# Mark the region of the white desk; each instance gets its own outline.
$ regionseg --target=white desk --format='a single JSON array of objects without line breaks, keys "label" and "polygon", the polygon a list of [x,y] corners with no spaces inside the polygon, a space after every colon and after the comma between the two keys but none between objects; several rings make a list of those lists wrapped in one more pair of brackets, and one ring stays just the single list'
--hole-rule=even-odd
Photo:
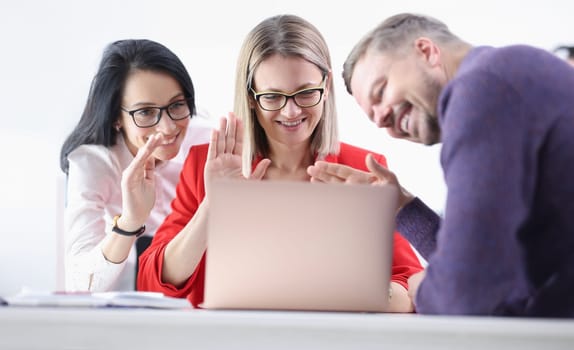
[{"label": "white desk", "polygon": [[138,350],[151,349],[370,349],[424,350],[435,349],[489,350],[494,349],[574,349],[574,321],[471,317],[443,317],[411,315],[297,312],[221,311],[191,310],[95,309],[0,307],[0,349],[106,349]]}]

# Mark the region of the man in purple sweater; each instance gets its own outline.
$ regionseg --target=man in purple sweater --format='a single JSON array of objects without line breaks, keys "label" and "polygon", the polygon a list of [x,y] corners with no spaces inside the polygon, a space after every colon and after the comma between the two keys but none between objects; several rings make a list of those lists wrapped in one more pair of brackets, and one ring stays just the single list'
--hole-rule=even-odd
[{"label": "man in purple sweater", "polygon": [[[409,14],[401,14],[389,18],[367,35],[356,45],[345,62],[343,75],[348,90],[377,127],[386,128],[391,136],[429,145],[442,142],[441,162],[448,191],[443,221],[419,200],[403,189],[397,216],[398,229],[428,261],[427,269],[409,280],[417,312],[430,314],[507,315],[545,317],[574,317],[574,69],[550,53],[529,46],[473,47],[452,34],[446,25],[432,18]],[[375,185],[400,185],[394,175],[367,157],[370,174],[337,165],[318,162],[307,170],[316,182],[369,182]]]}]

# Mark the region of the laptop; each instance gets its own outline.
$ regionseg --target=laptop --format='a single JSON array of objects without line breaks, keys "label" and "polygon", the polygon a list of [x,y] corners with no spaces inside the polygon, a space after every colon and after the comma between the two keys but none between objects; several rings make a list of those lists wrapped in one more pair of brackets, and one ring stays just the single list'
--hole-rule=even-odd
[{"label": "laptop", "polygon": [[387,309],[392,259],[395,213],[398,196],[397,188],[382,186],[275,181],[216,180],[211,188],[206,260],[205,294],[202,308],[213,309],[304,310],[317,311],[383,312]]}]

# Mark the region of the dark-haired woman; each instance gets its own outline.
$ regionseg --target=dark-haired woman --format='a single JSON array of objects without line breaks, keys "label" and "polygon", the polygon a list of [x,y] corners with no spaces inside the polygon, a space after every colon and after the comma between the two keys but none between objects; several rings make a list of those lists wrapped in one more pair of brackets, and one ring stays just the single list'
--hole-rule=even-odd
[{"label": "dark-haired woman", "polygon": [[175,189],[183,163],[190,147],[195,144],[208,142],[210,131],[207,121],[197,117],[192,81],[185,67],[175,54],[161,44],[148,40],[121,40],[108,45],[104,51],[97,73],[93,79],[84,111],[79,122],[62,146],[60,164],[67,177],[67,197],[65,213],[65,238],[66,254],[65,261],[66,291],[81,291],[134,290],[137,261],[134,244],[140,235],[153,235],[156,229],[170,211],[170,203],[175,195]]}]

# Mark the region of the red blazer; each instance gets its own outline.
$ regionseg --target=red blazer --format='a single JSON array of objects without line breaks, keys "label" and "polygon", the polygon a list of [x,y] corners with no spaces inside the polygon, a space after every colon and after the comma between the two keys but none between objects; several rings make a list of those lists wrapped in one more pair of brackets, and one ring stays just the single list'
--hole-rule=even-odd
[{"label": "red blazer", "polygon": [[[204,296],[205,264],[205,252],[196,269],[185,284],[179,288],[162,281],[161,276],[165,247],[180,231],[194,215],[205,195],[204,186],[204,168],[207,157],[208,144],[192,146],[183,167],[176,191],[176,196],[172,203],[172,212],[158,229],[151,244],[139,258],[139,267],[137,285],[137,290],[161,292],[168,296],[183,298],[187,297],[194,306],[202,304]],[[394,249],[392,273],[391,279],[407,288],[407,278],[423,269],[408,242],[396,232],[394,238]],[[366,155],[371,152],[341,142],[339,155],[328,155],[325,161],[347,165],[360,170],[366,170],[365,161]],[[386,160],[383,155],[373,154],[375,159],[381,164],[386,165]]]}]

